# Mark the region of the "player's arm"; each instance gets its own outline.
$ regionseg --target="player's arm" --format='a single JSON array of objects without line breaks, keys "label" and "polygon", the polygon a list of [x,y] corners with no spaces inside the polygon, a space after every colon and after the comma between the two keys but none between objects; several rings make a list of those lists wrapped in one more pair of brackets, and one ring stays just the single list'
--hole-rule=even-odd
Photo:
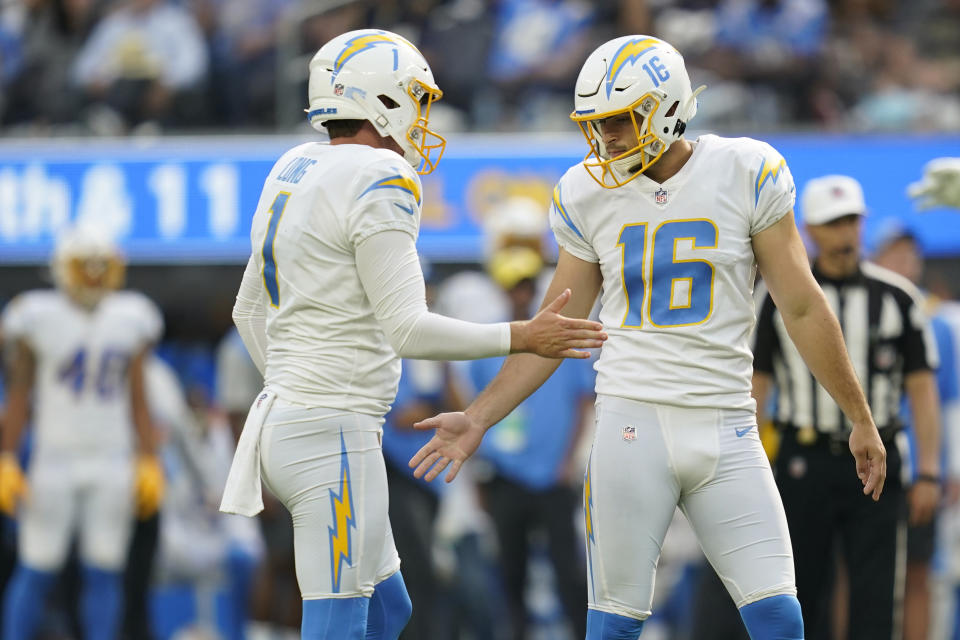
[{"label": "player's arm", "polygon": [[927,370],[919,370],[907,374],[904,380],[904,386],[912,413],[917,444],[917,482],[911,489],[909,495],[910,518],[911,524],[925,524],[931,520],[940,498],[940,404],[934,372]]},{"label": "player's arm", "polygon": [[232,318],[237,328],[242,340],[259,372],[263,377],[265,370],[266,348],[266,333],[265,294],[260,275],[254,256],[250,256],[245,269],[232,313]]},{"label": "player's arm", "polygon": [[[561,361],[547,359],[531,354],[517,354],[509,357],[497,375],[464,412],[441,414],[417,424],[417,428],[436,429],[435,435],[410,461],[410,467],[416,467],[415,476],[433,480],[452,462],[451,468],[446,477],[448,482],[453,480],[465,460],[475,451],[487,429],[500,421],[546,381],[559,365]],[[571,292],[565,311],[575,318],[584,318],[589,315],[601,287],[602,275],[598,264],[579,259],[561,248],[557,267],[545,297],[545,304],[567,289]]]},{"label": "player's arm", "polygon": [[151,351],[148,347],[135,354],[131,360],[129,368],[129,377],[131,416],[137,441],[137,454],[152,456],[156,454],[156,438],[146,397],[145,368],[145,363]]},{"label": "player's arm", "polygon": [[23,431],[28,421],[30,406],[30,395],[34,384],[36,364],[33,351],[24,340],[20,339],[13,342],[12,351],[8,360],[7,375],[7,402],[5,419],[3,423],[2,440],[0,445],[3,455],[16,455],[18,450]]},{"label": "player's arm", "polygon": [[558,315],[560,310],[570,303],[570,291],[551,289],[555,293],[532,320],[494,324],[479,324],[447,317],[427,311],[423,277],[413,236],[401,230],[386,230],[371,235],[357,244],[355,257],[358,274],[376,317],[397,354],[403,358],[446,360],[476,359],[525,352],[551,358],[589,357],[589,353],[577,350],[600,347],[605,338],[600,323]]},{"label": "player's arm", "polygon": [[129,369],[129,377],[131,416],[137,441],[137,450],[135,474],[135,492],[138,516],[144,518],[152,516],[160,506],[165,489],[165,482],[162,467],[157,456],[156,432],[152,421],[146,394],[146,362],[153,350],[148,345],[132,357]]},{"label": "player's arm", "polygon": [[0,437],[0,510],[10,515],[14,515],[19,500],[27,492],[27,485],[18,461],[17,454],[22,434],[28,420],[30,407],[30,396],[34,384],[36,365],[34,353],[23,339],[18,339],[13,344],[7,367],[7,404]]},{"label": "player's arm", "polygon": [[810,269],[808,259],[791,213],[752,237],[753,249],[761,272],[791,338],[812,373],[830,394],[853,425],[850,441],[851,450],[855,458],[858,476],[864,484],[864,492],[879,500],[886,474],[886,453],[873,420],[870,410],[847,353],[840,326]]}]

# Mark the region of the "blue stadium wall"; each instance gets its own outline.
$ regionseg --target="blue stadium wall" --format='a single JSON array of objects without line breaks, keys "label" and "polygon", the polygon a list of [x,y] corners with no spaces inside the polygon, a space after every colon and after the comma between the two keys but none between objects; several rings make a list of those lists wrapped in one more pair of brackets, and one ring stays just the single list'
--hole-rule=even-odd
[{"label": "blue stadium wall", "polygon": [[[249,255],[249,225],[264,178],[276,158],[289,147],[305,140],[289,137],[199,137],[111,141],[85,140],[8,140],[0,143],[0,265],[44,263],[58,228],[71,220],[93,217],[116,231],[131,262],[142,264],[189,263],[193,262],[239,264]],[[468,262],[482,259],[481,219],[509,195],[526,195],[546,202],[554,183],[585,151],[582,138],[571,136],[531,137],[462,136],[453,138],[437,172],[424,178],[424,212],[419,248],[426,257],[437,262]],[[867,239],[889,216],[900,218],[918,234],[929,257],[960,256],[960,215],[944,210],[918,214],[904,192],[907,184],[920,178],[925,162],[942,155],[960,156],[960,137],[762,135],[784,155],[799,186],[812,177],[832,173],[846,173],[862,181],[871,213],[867,221]]]}]

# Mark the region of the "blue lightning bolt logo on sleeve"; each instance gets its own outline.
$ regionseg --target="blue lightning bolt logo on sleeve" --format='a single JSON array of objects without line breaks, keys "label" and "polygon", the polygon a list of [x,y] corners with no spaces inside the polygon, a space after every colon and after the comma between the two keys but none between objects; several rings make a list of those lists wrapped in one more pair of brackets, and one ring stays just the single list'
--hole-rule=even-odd
[{"label": "blue lightning bolt logo on sleeve", "polygon": [[606,83],[606,92],[608,99],[613,89],[616,78],[627,64],[635,62],[644,54],[654,49],[661,41],[651,38],[644,38],[646,39],[632,40],[625,43],[616,53],[613,57],[609,65]]},{"label": "blue lightning bolt logo on sleeve", "polygon": [[[418,206],[421,204],[421,195],[420,186],[416,180],[401,174],[397,174],[379,180],[362,192],[358,198],[363,196],[372,191],[382,189],[398,189],[412,195],[415,199]],[[398,207],[407,213],[413,215],[413,208],[399,203],[394,203]]]},{"label": "blue lightning bolt logo on sleeve", "polygon": [[554,189],[553,194],[553,203],[558,213],[565,223],[575,232],[577,236],[583,239],[583,235],[575,225],[562,202],[562,195],[559,183]]},{"label": "blue lightning bolt logo on sleeve", "polygon": [[339,593],[342,574],[342,562],[346,562],[348,566],[352,566],[351,549],[352,551],[350,528],[356,529],[352,499],[349,464],[342,429],[341,431],[341,465],[339,495],[330,488],[331,507],[334,526],[329,527],[331,562],[331,577],[332,589],[333,593]]},{"label": "blue lightning bolt logo on sleeve", "polygon": [[769,178],[769,182],[776,183],[780,175],[780,171],[786,167],[785,159],[781,158],[776,164],[771,163],[768,167],[767,158],[763,158],[757,176],[755,188],[755,204],[759,202],[759,195]]}]

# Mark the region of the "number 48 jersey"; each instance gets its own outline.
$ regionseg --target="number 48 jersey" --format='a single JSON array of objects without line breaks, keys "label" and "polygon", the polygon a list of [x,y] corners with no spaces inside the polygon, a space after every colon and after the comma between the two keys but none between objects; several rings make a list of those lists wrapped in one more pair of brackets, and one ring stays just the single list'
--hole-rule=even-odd
[{"label": "number 48 jersey", "polygon": [[127,291],[108,293],[91,312],[77,306],[66,294],[55,290],[36,290],[19,295],[10,302],[3,314],[3,332],[8,341],[23,339],[35,357],[34,412],[35,447],[39,453],[57,452],[95,454],[129,453],[133,444],[133,435],[128,372],[131,358],[157,341],[162,331],[162,317],[154,304],[139,292]]},{"label": "number 48 jersey", "polygon": [[692,155],[679,172],[660,185],[643,175],[616,190],[600,187],[580,164],[568,170],[554,190],[550,219],[558,244],[573,256],[600,265],[603,277],[601,321],[609,336],[597,364],[597,392],[640,401],[691,407],[755,409],[751,395],[752,357],[748,341],[756,319],[752,294],[756,268],[751,238],[792,211],[796,187],[782,157],[769,144],[746,138],[729,139],[706,134],[695,141]]}]

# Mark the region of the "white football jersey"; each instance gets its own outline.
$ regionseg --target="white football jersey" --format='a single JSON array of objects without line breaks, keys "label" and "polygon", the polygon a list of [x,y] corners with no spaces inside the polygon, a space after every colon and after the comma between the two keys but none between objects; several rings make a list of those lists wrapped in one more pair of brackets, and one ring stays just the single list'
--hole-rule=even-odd
[{"label": "white football jersey", "polygon": [[401,364],[375,316],[356,269],[355,248],[373,234],[388,230],[402,230],[416,239],[420,223],[421,186],[419,178],[399,154],[363,145],[332,145],[325,143],[309,143],[293,148],[278,160],[267,179],[253,220],[251,235],[253,256],[265,289],[267,343],[265,381],[283,399],[311,406],[336,408],[381,417],[395,397]]},{"label": "white football jersey", "polygon": [[794,208],[795,186],[782,156],[766,143],[746,138],[729,139],[706,134],[695,141],[693,154],[679,172],[661,185],[643,175],[623,186],[612,190],[601,188],[579,164],[568,170],[555,188],[549,219],[559,245],[577,258],[600,264],[603,277],[600,320],[609,335],[597,364],[597,392],[642,401],[690,407],[755,409],[751,396],[752,356],[748,341],[756,319],[752,295],[756,266],[750,237],[775,223]]},{"label": "white football jersey", "polygon": [[130,403],[128,368],[132,357],[159,339],[163,325],[162,318],[154,303],[133,290],[107,294],[91,312],[72,302],[66,294],[55,290],[38,290],[19,295],[10,302],[3,314],[3,328],[7,339],[24,339],[36,358],[33,412],[35,447],[38,452],[98,453],[109,454],[131,451],[134,437]]}]

